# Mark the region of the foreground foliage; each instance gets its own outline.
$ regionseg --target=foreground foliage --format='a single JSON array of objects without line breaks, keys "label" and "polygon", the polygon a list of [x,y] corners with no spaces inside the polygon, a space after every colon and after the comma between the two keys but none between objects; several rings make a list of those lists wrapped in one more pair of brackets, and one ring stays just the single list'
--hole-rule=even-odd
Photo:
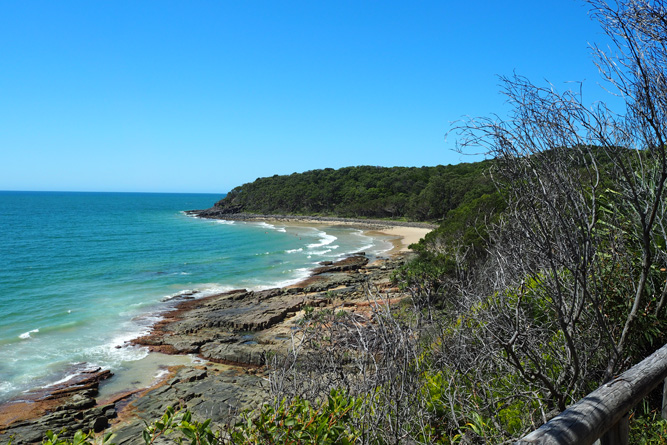
[{"label": "foreground foliage", "polygon": [[276,407],[268,405],[261,409],[257,415],[250,413],[245,414],[245,423],[239,423],[229,430],[229,442],[236,444],[253,444],[257,443],[270,444],[310,443],[315,444],[354,444],[360,435],[360,431],[353,427],[353,419],[358,413],[360,405],[360,400],[347,396],[344,392],[337,390],[332,390],[325,401],[317,407],[313,406],[306,400],[296,398],[288,402],[284,399]]}]

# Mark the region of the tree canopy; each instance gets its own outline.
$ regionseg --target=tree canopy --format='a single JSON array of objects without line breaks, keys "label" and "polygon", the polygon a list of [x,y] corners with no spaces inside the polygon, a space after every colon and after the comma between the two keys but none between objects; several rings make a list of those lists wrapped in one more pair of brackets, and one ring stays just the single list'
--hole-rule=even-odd
[{"label": "tree canopy", "polygon": [[419,221],[439,221],[444,219],[448,212],[485,194],[494,193],[494,186],[486,174],[490,161],[454,165],[427,167],[388,167],[365,166],[347,167],[336,170],[329,168],[262,178],[235,188],[223,199],[215,204],[217,208],[229,213],[328,215],[369,218],[395,218]]}]

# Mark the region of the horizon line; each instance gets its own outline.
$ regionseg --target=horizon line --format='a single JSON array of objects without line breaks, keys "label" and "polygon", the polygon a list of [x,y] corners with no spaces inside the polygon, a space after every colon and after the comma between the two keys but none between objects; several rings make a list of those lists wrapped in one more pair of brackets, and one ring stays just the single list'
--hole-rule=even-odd
[{"label": "horizon line", "polygon": [[186,192],[164,191],[119,191],[97,190],[27,190],[5,189],[0,189],[0,193],[95,193],[100,194],[104,193],[127,194],[206,194],[215,195],[226,194],[229,192]]}]

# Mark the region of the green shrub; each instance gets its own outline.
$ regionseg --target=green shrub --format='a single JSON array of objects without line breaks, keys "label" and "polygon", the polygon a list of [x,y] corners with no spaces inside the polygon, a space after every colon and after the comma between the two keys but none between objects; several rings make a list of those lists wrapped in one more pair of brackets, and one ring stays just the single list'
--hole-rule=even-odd
[{"label": "green shrub", "polygon": [[662,419],[658,410],[651,410],[648,399],[644,399],[641,404],[636,407],[630,417],[629,425],[630,429],[629,434],[629,443],[641,445],[648,445],[667,444],[667,420]]},{"label": "green shrub", "polygon": [[175,432],[181,433],[173,440],[180,444],[185,442],[194,445],[208,445],[220,443],[221,439],[220,432],[213,432],[210,427],[211,418],[203,422],[193,421],[190,411],[175,411],[173,407],[168,407],[164,415],[157,421],[151,424],[147,424],[142,434],[143,439],[146,445],[152,444],[161,436],[169,435]]},{"label": "green shrub", "polygon": [[353,416],[358,413],[362,400],[346,395],[343,391],[333,390],[319,408],[315,408],[306,400],[296,398],[289,402],[283,400],[276,408],[270,405],[265,405],[256,417],[251,413],[246,413],[244,422],[239,423],[229,430],[231,443],[239,444],[353,444],[360,435],[360,431],[353,427]]}]

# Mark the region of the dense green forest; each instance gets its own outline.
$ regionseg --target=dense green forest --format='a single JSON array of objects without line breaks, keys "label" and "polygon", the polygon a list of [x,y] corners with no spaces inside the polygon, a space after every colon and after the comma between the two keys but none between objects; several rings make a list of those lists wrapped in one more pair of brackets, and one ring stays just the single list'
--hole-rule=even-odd
[{"label": "dense green forest", "polygon": [[333,215],[345,217],[380,218],[399,218],[417,221],[442,221],[448,212],[465,202],[469,202],[486,194],[495,194],[495,188],[487,175],[490,161],[431,167],[394,167],[390,168],[369,166],[348,167],[335,170],[330,168],[264,178],[234,188],[215,207],[227,213],[239,213],[323,215]]}]

